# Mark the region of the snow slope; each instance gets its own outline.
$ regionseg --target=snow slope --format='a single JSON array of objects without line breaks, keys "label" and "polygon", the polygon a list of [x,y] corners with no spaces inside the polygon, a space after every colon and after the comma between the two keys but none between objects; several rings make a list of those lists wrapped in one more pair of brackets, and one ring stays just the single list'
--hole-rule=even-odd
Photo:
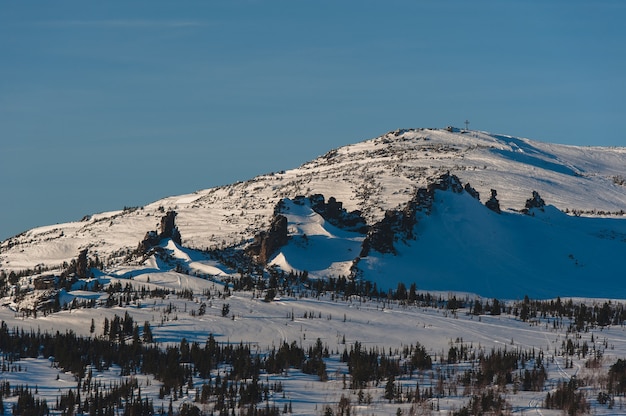
[{"label": "snow slope", "polygon": [[536,209],[529,215],[505,212],[497,215],[466,193],[458,194],[449,191],[435,193],[435,202],[431,215],[422,217],[416,228],[417,240],[397,243],[398,255],[373,253],[359,263],[367,280],[376,281],[381,288],[394,289],[399,282],[409,283],[416,282],[419,288],[427,290],[448,290],[477,293],[484,296],[520,299],[527,295],[533,298],[551,298],[559,296],[617,298],[626,299],[626,292],[621,283],[626,275],[621,254],[626,252],[626,220],[610,218],[583,218],[568,216],[550,205],[543,211]]},{"label": "snow slope", "polygon": [[[495,213],[466,192],[459,193],[437,190],[435,194],[435,201],[429,213],[419,212],[414,232],[415,240],[397,238],[394,244],[397,253],[380,253],[372,249],[367,256],[358,259],[359,277],[374,283],[382,290],[396,289],[400,282],[407,287],[414,282],[421,289],[430,291],[447,290],[508,299],[520,299],[527,295],[534,299],[564,296],[626,299],[626,293],[621,283],[625,276],[622,253],[626,251],[626,220],[615,218],[597,218],[569,216],[552,206],[532,209],[528,214],[513,212]],[[287,199],[283,212],[289,221],[290,241],[278,251],[270,263],[286,271],[307,272],[314,278],[350,276],[365,236],[359,233],[347,232],[329,224],[308,205],[297,205]]]},{"label": "snow slope", "polygon": [[327,222],[318,214],[314,212],[308,204],[298,205],[289,200],[285,202],[284,214],[288,220],[291,241],[288,245],[284,246],[270,263],[270,265],[275,265],[286,271],[308,271],[310,276],[321,278],[327,277],[346,276],[350,275],[350,268],[354,259],[358,255],[364,236],[358,233],[343,230]]},{"label": "snow slope", "polygon": [[[518,412],[557,415],[562,413],[539,408],[548,391],[552,391],[558,381],[567,381],[573,377],[596,377],[618,358],[626,356],[626,333],[623,326],[616,325],[574,335],[566,333],[567,324],[562,328],[553,328],[551,318],[539,319],[535,322],[523,322],[511,315],[475,317],[462,310],[456,313],[443,309],[402,305],[384,300],[352,299],[342,301],[329,295],[316,298],[283,296],[280,301],[266,303],[249,292],[236,292],[224,299],[219,296],[208,297],[202,294],[206,289],[215,295],[226,290],[221,283],[173,272],[165,269],[120,279],[113,274],[104,276],[109,281],[175,289],[188,288],[194,291],[194,299],[185,299],[172,294],[163,299],[153,298],[143,301],[133,301],[126,306],[71,309],[45,316],[25,317],[7,308],[0,308],[0,319],[10,328],[47,332],[70,330],[84,337],[102,336],[104,320],[129,313],[137,323],[150,323],[156,342],[163,346],[179,343],[183,339],[203,345],[211,333],[220,344],[234,343],[250,345],[261,354],[282,343],[294,341],[306,348],[319,338],[332,354],[326,361],[329,380],[322,382],[315,376],[292,369],[283,374],[263,375],[270,380],[283,382],[285,394],[272,394],[269,399],[270,405],[292,403],[294,415],[319,415],[323,404],[336,405],[342,395],[347,395],[356,407],[356,391],[343,388],[343,379],[348,370],[338,357],[343,350],[352,346],[358,341],[368,348],[378,348],[385,351],[419,343],[423,345],[436,364],[432,374],[410,380],[397,379],[406,388],[414,389],[417,381],[422,389],[435,384],[437,374],[451,368],[462,372],[463,367],[439,365],[439,359],[446,357],[451,346],[469,345],[475,353],[488,353],[494,349],[545,351],[548,376],[545,389],[538,392],[529,391],[509,392],[505,396]],[[12,366],[21,370],[2,372],[2,380],[10,382],[12,386],[23,384],[37,387],[37,395],[53,405],[60,395],[69,389],[78,390],[76,377],[53,366],[49,356],[12,362]],[[94,376],[106,384],[122,379],[137,378],[142,395],[154,401],[156,410],[163,406],[167,409],[170,397],[159,399],[158,393],[161,383],[150,375],[138,374],[123,377],[117,367],[101,372],[94,371]],[[357,406],[358,414],[394,415],[400,407],[406,414],[412,405],[391,403],[383,399],[385,382],[364,389],[375,399],[370,405]],[[562,343],[573,338],[605,353],[601,369],[585,368],[586,358],[561,354]],[[427,400],[426,405],[440,406],[440,411],[432,414],[446,414],[467,404],[469,397],[458,393]],[[600,404],[594,399],[602,388],[588,386],[588,394],[595,414],[614,414],[624,403],[624,397],[616,397],[615,411]],[[193,388],[174,404],[194,403]],[[192,314],[203,301],[208,305],[206,314],[202,316]],[[15,404],[16,397],[4,397],[5,412]],[[230,304],[230,317],[221,317],[223,304]],[[582,300],[590,307],[603,301]],[[95,333],[90,333],[90,321],[94,319]],[[196,379],[193,386],[201,387],[203,380]],[[572,367],[565,365],[568,360],[572,360]]]},{"label": "snow slope", "polygon": [[[295,169],[262,175],[247,181],[179,196],[168,197],[145,206],[87,216],[80,221],[35,228],[0,243],[0,269],[7,273],[27,269],[59,271],[85,248],[109,267],[122,267],[147,232],[158,228],[161,217],[169,209],[177,211],[176,222],[186,248],[211,249],[249,244],[255,235],[269,226],[277,203],[285,198],[322,193],[327,199],[333,196],[348,210],[360,210],[370,226],[383,217],[386,210],[402,208],[417,190],[448,170],[478,190],[484,203],[491,189],[496,190],[504,214],[497,218],[476,201],[440,196],[431,218],[419,222],[418,240],[398,247],[399,256],[371,256],[360,264],[366,276],[388,286],[413,279],[423,288],[451,289],[518,298],[526,293],[544,297],[555,293],[596,296],[624,294],[610,289],[621,276],[618,264],[623,248],[624,224],[621,220],[626,203],[626,149],[568,146],[537,142],[527,139],[474,131],[431,129],[410,129],[391,132],[379,137],[333,150]],[[290,213],[291,241],[273,260],[274,264],[289,269],[306,270],[317,276],[345,275],[358,252],[362,236],[350,234],[331,226],[309,212]],[[521,210],[533,191],[538,191],[546,202],[561,211],[576,212],[594,219],[576,218],[558,214],[554,209],[533,218],[522,217],[511,210]],[[223,265],[198,263],[190,267],[206,274],[220,274],[212,266],[224,271]],[[608,282],[603,286],[589,283],[598,279]],[[485,271],[486,260],[494,266]]]},{"label": "snow slope", "polygon": [[[524,391],[513,385],[495,386],[512,406],[511,413],[557,415],[563,412],[541,408],[547,394],[555,392],[559,381],[585,380],[584,392],[594,414],[622,414],[625,398],[616,395],[613,408],[599,402],[607,371],[616,360],[626,356],[626,333],[622,322],[572,333],[569,325],[576,319],[565,316],[537,316],[526,322],[511,314],[474,316],[467,308],[448,310],[444,301],[452,294],[468,304],[476,298],[523,298],[577,297],[590,310],[600,310],[609,298],[611,307],[623,307],[622,262],[626,241],[626,224],[620,211],[626,206],[626,150],[553,145],[488,133],[422,129],[392,132],[381,137],[334,150],[294,170],[260,176],[241,183],[162,199],[146,206],[93,215],[76,222],[33,229],[0,244],[0,269],[5,272],[38,269],[35,274],[21,278],[19,294],[13,285],[1,300],[0,320],[10,328],[53,333],[71,331],[85,337],[104,336],[104,322],[128,313],[137,324],[149,323],[156,343],[163,348],[185,340],[203,345],[211,333],[220,345],[246,344],[262,357],[285,341],[307,348],[319,339],[331,352],[325,359],[327,382],[292,367],[281,374],[261,374],[270,383],[282,383],[282,394],[272,391],[263,403],[281,408],[293,404],[293,415],[323,415],[325,405],[336,407],[343,396],[350,398],[354,414],[450,414],[469,403],[469,393],[451,387],[440,396],[425,400],[417,409],[410,403],[392,403],[384,398],[386,379],[363,388],[373,402],[359,405],[357,391],[343,386],[350,373],[339,357],[358,342],[401,359],[403,346],[422,344],[434,361],[434,368],[419,375],[395,379],[405,391],[437,387],[439,376],[449,375],[448,381],[479,365],[478,359],[447,364],[448,350],[464,345],[475,355],[501,349],[544,354],[547,381],[541,391]],[[411,305],[387,299],[314,293],[301,286],[266,303],[261,289],[234,291],[231,284],[241,273],[219,262],[206,248],[244,249],[259,231],[266,231],[281,200],[290,240],[273,255],[269,265],[288,271],[308,271],[313,278],[350,275],[366,236],[332,224],[306,203],[292,202],[299,195],[334,196],[348,210],[360,210],[370,226],[383,218],[386,210],[402,209],[417,191],[448,170],[481,192],[480,202],[465,192],[435,191],[431,210],[417,212],[414,239],[395,239],[396,255],[372,251],[356,263],[363,276],[383,289],[394,289],[399,282],[416,282],[419,289],[440,298],[439,307]],[[55,367],[53,357],[16,359],[2,375],[3,382],[36,386],[37,395],[52,404],[69,389],[80,390],[76,377]],[[54,313],[31,312],[47,290],[33,289],[39,275],[57,274],[85,248],[104,262],[104,269],[60,292],[60,301],[68,306]],[[172,396],[159,397],[161,382],[146,374],[123,375],[117,366],[93,374],[105,384],[131,378],[138,380],[137,392],[154,402],[155,409],[167,408]],[[174,209],[183,244],[166,239],[144,256],[130,256],[148,231],[156,230],[166,211]],[[118,291],[115,303],[107,305],[109,287],[132,285],[136,291],[169,290],[168,294],[134,298]],[[565,344],[572,340],[578,345],[585,344],[602,359],[590,367],[591,357],[565,353]],[[536,190],[548,204],[543,211],[534,208],[529,216],[518,212]],[[195,377],[190,388],[174,401],[177,409],[184,403],[195,403],[193,391],[206,381]],[[503,212],[498,215],[483,206],[491,189],[496,189]],[[18,400],[14,395],[3,398],[4,411],[8,413]],[[91,307],[74,307],[80,301],[94,301]],[[564,214],[576,210],[581,216]],[[210,405],[200,409],[209,414]]]}]

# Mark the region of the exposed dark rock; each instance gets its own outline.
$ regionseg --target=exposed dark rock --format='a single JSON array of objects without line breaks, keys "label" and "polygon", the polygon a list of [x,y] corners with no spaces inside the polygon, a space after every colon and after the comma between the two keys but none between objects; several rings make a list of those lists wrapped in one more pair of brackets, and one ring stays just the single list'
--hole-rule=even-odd
[{"label": "exposed dark rock", "polygon": [[87,278],[88,260],[87,256],[88,252],[88,249],[84,249],[80,251],[76,264],[76,275],[77,277],[82,279]]},{"label": "exposed dark rock", "polygon": [[532,215],[531,210],[534,209],[538,209],[544,212],[545,202],[540,196],[538,192],[533,190],[532,193],[532,198],[528,199],[525,204],[525,208],[522,210],[523,214]]},{"label": "exposed dark rock", "polygon": [[58,278],[53,275],[48,275],[44,276],[40,276],[36,277],[33,281],[34,289],[39,290],[43,290],[54,289]]},{"label": "exposed dark rock", "polygon": [[175,227],[172,231],[171,238],[173,241],[179,245],[182,245],[182,238],[180,233],[177,227]]},{"label": "exposed dark rock", "polygon": [[[343,204],[331,196],[327,203],[324,196],[320,194],[314,194],[307,198],[303,196],[298,196],[292,201],[297,204],[301,204],[308,198],[312,209],[327,221],[333,225],[346,230],[358,232],[365,234],[368,229],[367,223],[363,217],[361,211],[357,210],[349,212],[343,208]],[[280,213],[285,204],[279,204],[275,212]]]},{"label": "exposed dark rock", "polygon": [[405,211],[412,209],[416,212],[418,211],[422,211],[430,214],[434,200],[434,189],[419,188],[415,195],[405,208]]},{"label": "exposed dark rock", "polygon": [[88,249],[86,248],[79,252],[77,259],[72,259],[68,266],[60,275],[65,278],[70,278],[70,277],[74,279],[79,278],[86,278],[88,269]]},{"label": "exposed dark rock", "polygon": [[175,211],[168,211],[165,216],[161,217],[160,228],[160,235],[171,235],[172,231],[175,226],[175,219],[176,215],[177,215]]},{"label": "exposed dark rock", "polygon": [[437,180],[429,184],[427,188],[430,193],[437,189],[442,190],[451,190],[456,193],[461,193],[464,189],[461,183],[459,178],[455,175],[448,172],[439,177]]},{"label": "exposed dark rock", "polygon": [[148,231],[144,237],[144,238],[139,244],[137,251],[140,254],[145,254],[149,252],[151,248],[156,246],[159,244],[160,240],[159,236],[156,231]]},{"label": "exposed dark rock", "polygon": [[464,187],[465,191],[474,198],[478,200],[480,200],[480,196],[478,191],[472,187],[469,183],[466,183]]},{"label": "exposed dark rock", "polygon": [[496,189],[491,189],[491,196],[489,200],[485,203],[485,206],[491,210],[499,214],[501,213],[501,210],[499,202],[497,198],[496,199],[497,193]]},{"label": "exposed dark rock", "polygon": [[[295,197],[292,202],[297,205],[303,205],[308,201],[313,211],[322,216],[324,220],[335,226],[346,230],[358,232],[365,234],[368,229],[367,223],[363,217],[361,212],[357,210],[350,212],[344,209],[342,203],[331,196],[327,203],[324,196],[320,194],[315,194],[308,197],[302,196]],[[277,204],[274,210],[274,218],[271,224],[269,231],[262,231],[255,236],[254,240],[246,249],[246,254],[255,257],[258,263],[265,264],[277,250],[288,242],[288,223],[287,219],[283,214],[287,210],[285,200],[281,200]]]},{"label": "exposed dark rock", "polygon": [[254,240],[246,249],[247,253],[256,257],[257,261],[262,264],[266,264],[271,257],[273,253],[288,242],[288,222],[285,216],[279,214],[274,216],[269,231],[263,231],[255,236]]},{"label": "exposed dark rock", "polygon": [[181,236],[175,224],[175,218],[177,214],[175,211],[168,211],[165,216],[161,220],[161,232],[158,238],[162,239],[171,238],[175,242],[180,245],[182,244]]},{"label": "exposed dark rock", "polygon": [[160,229],[160,233],[153,231],[148,231],[143,239],[139,244],[137,251],[140,254],[146,254],[154,247],[160,244],[163,239],[171,238],[177,245],[182,245],[182,239],[179,231],[175,224],[175,218],[177,214],[175,211],[169,211],[161,218]]},{"label": "exposed dark rock", "polygon": [[360,253],[360,257],[366,257],[369,253],[370,249],[374,249],[381,253],[388,253],[397,254],[393,243],[396,237],[395,234],[395,225],[397,225],[402,214],[398,211],[387,211],[384,218],[372,226],[362,244],[362,248]]},{"label": "exposed dark rock", "polygon": [[408,240],[415,239],[414,230],[417,223],[417,212],[423,212],[428,215],[431,211],[434,200],[434,194],[436,190],[450,190],[456,193],[462,193],[464,189],[458,177],[447,172],[430,184],[425,188],[419,188],[415,195],[406,205],[402,210],[387,211],[383,219],[371,227],[362,245],[360,257],[364,257],[368,255],[371,249],[373,249],[381,253],[389,253],[396,254],[396,250],[394,246],[395,241],[400,240]]}]

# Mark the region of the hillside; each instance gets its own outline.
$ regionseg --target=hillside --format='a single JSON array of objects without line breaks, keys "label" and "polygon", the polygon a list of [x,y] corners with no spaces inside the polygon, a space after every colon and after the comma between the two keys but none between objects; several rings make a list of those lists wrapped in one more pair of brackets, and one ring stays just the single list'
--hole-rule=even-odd
[{"label": "hillside", "polygon": [[[296,169],[259,176],[248,181],[160,200],[143,207],[128,207],[123,210],[87,216],[80,221],[37,228],[6,240],[0,246],[0,269],[7,273],[31,269],[59,271],[84,249],[106,265],[113,266],[127,262],[148,231],[155,230],[166,211],[176,211],[176,223],[185,247],[206,250],[245,246],[270,226],[277,204],[282,200],[319,194],[328,200],[332,197],[347,211],[358,211],[369,227],[381,221],[387,211],[403,209],[420,188],[425,188],[447,172],[458,177],[462,184],[470,184],[480,195],[480,201],[437,195],[431,214],[422,216],[412,239],[398,245],[396,255],[374,252],[359,264],[361,276],[378,283],[381,289],[394,289],[398,281],[417,282],[418,286],[431,290],[456,290],[476,292],[483,295],[518,298],[526,294],[538,297],[552,297],[560,294],[580,296],[626,296],[592,284],[593,277],[605,279],[607,288],[621,276],[617,263],[626,234],[622,219],[626,200],[626,149],[566,146],[474,131],[423,129],[394,131],[374,139],[332,150]],[[365,236],[354,235],[338,240],[336,230],[321,230],[327,237],[325,243],[342,241],[342,252],[332,245],[322,246],[319,236],[306,247],[295,245],[298,233],[313,237],[322,226],[308,230],[295,224],[307,223],[307,218],[292,219],[290,225],[291,242],[272,262],[288,270],[305,271],[320,277],[346,275],[358,271],[353,266]],[[548,205],[547,211],[531,219],[519,214],[535,190]],[[492,189],[496,190],[502,214],[496,217],[479,206],[488,200]],[[304,257],[324,259],[315,264],[303,261]],[[317,223],[321,220],[313,215],[308,218]]]},{"label": "hillside", "polygon": [[399,131],[332,151],[296,169],[260,176],[245,182],[162,199],[148,205],[87,216],[80,221],[37,228],[8,239],[0,244],[0,413],[41,415],[94,414],[242,415],[499,414],[622,414],[626,389],[626,309],[621,263],[626,243],[625,149],[585,148],[545,144],[529,140],[469,131],[420,129]]}]

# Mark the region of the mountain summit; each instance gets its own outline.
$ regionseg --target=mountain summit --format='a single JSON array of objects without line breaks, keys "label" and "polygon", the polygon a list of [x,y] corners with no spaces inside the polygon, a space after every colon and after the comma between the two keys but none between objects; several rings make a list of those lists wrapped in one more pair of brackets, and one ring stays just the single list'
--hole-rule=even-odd
[{"label": "mountain summit", "polygon": [[196,273],[231,275],[245,267],[307,274],[311,278],[336,279],[372,284],[382,291],[414,283],[419,289],[471,292],[486,296],[510,298],[572,296],[626,298],[618,283],[624,275],[620,262],[626,247],[626,148],[581,147],[550,144],[515,137],[449,128],[397,130],[370,140],[335,149],[295,169],[258,176],[247,181],[163,199],[147,205],[83,217],[82,221],[37,228],[5,240],[0,246],[0,271],[22,275],[62,274],[85,249],[92,264],[99,264],[104,272],[144,270],[160,252],[174,249],[175,267]]}]

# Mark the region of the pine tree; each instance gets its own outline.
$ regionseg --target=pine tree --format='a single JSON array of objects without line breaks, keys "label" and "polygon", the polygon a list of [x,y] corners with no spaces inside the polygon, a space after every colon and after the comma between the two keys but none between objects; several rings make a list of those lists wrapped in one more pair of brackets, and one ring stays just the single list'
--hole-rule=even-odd
[{"label": "pine tree", "polygon": [[392,374],[392,376],[390,376],[387,383],[385,387],[385,394],[384,396],[390,403],[393,399],[395,395],[395,378]]},{"label": "pine tree", "polygon": [[475,299],[474,301],[473,308],[473,314],[476,315],[481,315],[483,312],[483,306],[480,300],[479,299]]},{"label": "pine tree", "polygon": [[148,321],[145,321],[143,329],[143,342],[145,343],[149,343],[153,342],[153,336],[150,325]]},{"label": "pine tree", "polygon": [[500,315],[501,313],[501,306],[500,302],[496,299],[493,299],[493,304],[491,310],[491,315]]}]

